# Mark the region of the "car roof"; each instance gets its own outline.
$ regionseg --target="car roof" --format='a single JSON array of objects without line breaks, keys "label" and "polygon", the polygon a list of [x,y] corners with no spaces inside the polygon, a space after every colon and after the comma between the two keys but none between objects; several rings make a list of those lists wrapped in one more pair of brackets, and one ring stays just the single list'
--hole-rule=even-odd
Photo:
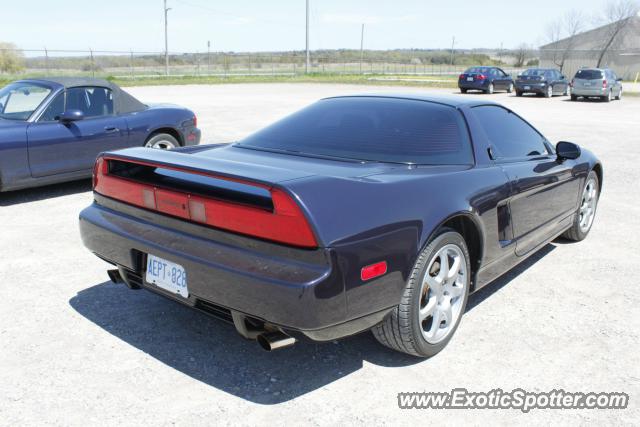
[{"label": "car roof", "polygon": [[364,94],[343,95],[328,97],[323,99],[359,98],[382,98],[415,101],[421,101],[441,104],[457,108],[465,106],[470,107],[480,105],[501,105],[497,103],[476,97],[449,95],[445,95],[426,93],[368,93]]}]

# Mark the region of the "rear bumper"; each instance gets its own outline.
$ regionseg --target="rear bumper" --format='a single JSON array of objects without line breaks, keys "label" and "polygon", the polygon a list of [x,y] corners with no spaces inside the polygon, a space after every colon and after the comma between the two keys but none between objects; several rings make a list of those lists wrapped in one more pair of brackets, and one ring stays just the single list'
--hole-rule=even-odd
[{"label": "rear bumper", "polygon": [[599,87],[597,88],[572,88],[571,94],[576,96],[593,97],[599,97],[606,96],[610,88],[605,88]]},{"label": "rear bumper", "polygon": [[[372,289],[390,289],[385,283],[392,281],[394,285],[382,300],[366,301],[368,309],[348,312],[344,268],[335,249],[328,248],[311,250],[290,248],[188,223],[129,206],[105,198],[80,212],[80,229],[83,242],[88,249],[101,258],[119,267],[126,279],[167,297],[195,308],[212,307],[226,312],[234,311],[277,326],[289,332],[299,332],[314,340],[324,341],[354,334],[370,328],[382,320],[389,310],[400,301],[395,289],[404,282],[397,282],[398,275],[390,275],[371,281]],[[189,299],[168,293],[144,281],[147,253],[182,265],[187,271]],[[110,208],[108,204],[117,205],[117,210]]]},{"label": "rear bumper", "polygon": [[486,80],[474,80],[473,82],[469,82],[465,80],[458,80],[458,86],[460,89],[475,90],[486,90],[489,84],[489,79],[484,79]]},{"label": "rear bumper", "polygon": [[542,94],[546,93],[548,86],[547,84],[539,83],[530,83],[516,82],[515,87],[518,92],[525,93],[533,93]]},{"label": "rear bumper", "polygon": [[191,146],[199,144],[201,139],[201,129],[193,127],[183,132],[183,138],[184,146]]}]

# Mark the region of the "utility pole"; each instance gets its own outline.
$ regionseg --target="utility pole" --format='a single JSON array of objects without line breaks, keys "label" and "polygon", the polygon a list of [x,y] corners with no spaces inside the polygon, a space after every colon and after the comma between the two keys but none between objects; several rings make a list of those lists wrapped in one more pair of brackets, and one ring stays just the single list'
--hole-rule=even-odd
[{"label": "utility pole", "polygon": [[209,74],[211,73],[210,69],[211,63],[210,48],[211,44],[210,41],[207,41],[207,62],[208,60],[207,67],[207,74]]},{"label": "utility pole", "polygon": [[168,43],[168,13],[171,8],[167,8],[167,0],[164,0],[164,16],[165,38],[165,75],[168,76],[169,74],[169,64]]},{"label": "utility pole", "polygon": [[455,36],[453,36],[452,40],[451,55],[450,62],[453,67],[454,61],[454,52],[455,40]]},{"label": "utility pole", "polygon": [[360,74],[362,74],[363,70],[362,68],[363,64],[363,60],[364,52],[363,50],[364,46],[364,32],[365,24],[363,23],[361,27],[361,35],[360,54]]},{"label": "utility pole", "polygon": [[306,54],[305,73],[309,73],[310,63],[309,40],[309,0],[306,0]]}]

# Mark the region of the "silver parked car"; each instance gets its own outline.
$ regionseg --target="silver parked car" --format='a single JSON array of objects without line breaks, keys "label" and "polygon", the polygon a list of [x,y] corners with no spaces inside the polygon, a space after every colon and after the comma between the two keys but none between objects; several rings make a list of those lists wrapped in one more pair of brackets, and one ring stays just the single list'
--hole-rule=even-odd
[{"label": "silver parked car", "polygon": [[596,97],[607,102],[611,101],[614,97],[619,101],[622,97],[623,88],[622,85],[622,79],[617,77],[614,71],[609,69],[585,68],[577,71],[571,83],[572,88],[571,93],[571,100],[575,101],[580,97],[588,98],[591,97]]}]

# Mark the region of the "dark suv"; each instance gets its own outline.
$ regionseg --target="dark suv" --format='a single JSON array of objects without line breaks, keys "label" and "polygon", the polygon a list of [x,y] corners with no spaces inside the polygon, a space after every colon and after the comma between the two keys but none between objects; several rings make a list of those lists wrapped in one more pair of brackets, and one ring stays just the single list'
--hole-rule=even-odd
[{"label": "dark suv", "polygon": [[498,67],[491,67],[479,66],[469,68],[459,76],[458,85],[461,92],[465,93],[469,90],[478,90],[490,94],[497,90],[505,90],[509,93],[513,92],[514,82],[511,76]]}]

